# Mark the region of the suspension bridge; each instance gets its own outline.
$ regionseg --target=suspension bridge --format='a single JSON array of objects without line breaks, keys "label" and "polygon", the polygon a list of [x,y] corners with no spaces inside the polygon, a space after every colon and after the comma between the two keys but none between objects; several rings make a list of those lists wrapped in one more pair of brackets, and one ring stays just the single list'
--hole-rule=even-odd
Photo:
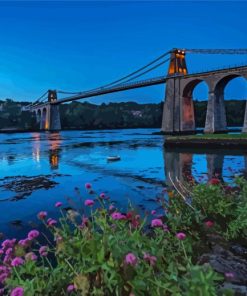
[{"label": "suspension bridge", "polygon": [[[224,102],[224,91],[225,87],[229,81],[237,77],[243,77],[247,79],[247,64],[229,67],[208,71],[193,73],[188,73],[185,56],[188,54],[216,54],[243,55],[247,55],[247,49],[173,49],[166,52],[142,67],[127,75],[109,83],[93,89],[80,92],[70,92],[59,90],[49,90],[24,109],[35,113],[41,130],[48,130],[52,131],[61,129],[59,109],[60,104],[102,95],[144,87],[161,84],[166,84],[165,98],[161,131],[170,134],[179,133],[190,133],[195,131],[194,107],[192,94],[196,85],[203,81],[207,84],[209,91],[206,120],[204,132],[213,133],[227,130]],[[168,71],[167,75],[141,80],[141,78],[147,74],[164,65],[168,63]],[[247,106],[243,126],[243,132],[247,132]]]}]

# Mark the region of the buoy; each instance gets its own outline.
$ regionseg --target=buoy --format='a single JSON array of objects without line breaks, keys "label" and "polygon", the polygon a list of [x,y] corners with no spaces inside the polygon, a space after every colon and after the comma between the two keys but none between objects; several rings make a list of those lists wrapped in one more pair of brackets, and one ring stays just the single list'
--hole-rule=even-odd
[{"label": "buoy", "polygon": [[118,161],[122,158],[119,156],[110,156],[106,158],[108,159],[106,160],[111,161]]}]

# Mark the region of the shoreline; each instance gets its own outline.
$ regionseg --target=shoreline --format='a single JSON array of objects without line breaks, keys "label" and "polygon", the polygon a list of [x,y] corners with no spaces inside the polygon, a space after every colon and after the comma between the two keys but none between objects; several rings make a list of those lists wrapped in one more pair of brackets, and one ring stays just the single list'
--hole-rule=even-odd
[{"label": "shoreline", "polygon": [[165,137],[164,147],[169,148],[205,148],[241,148],[247,148],[247,134],[202,134],[204,135],[184,136],[171,136]]}]

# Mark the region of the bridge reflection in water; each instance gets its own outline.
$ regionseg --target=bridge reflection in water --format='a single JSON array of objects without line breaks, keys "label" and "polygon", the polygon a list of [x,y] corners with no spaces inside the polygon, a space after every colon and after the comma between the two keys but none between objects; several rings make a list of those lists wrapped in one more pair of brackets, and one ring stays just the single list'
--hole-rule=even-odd
[{"label": "bridge reflection in water", "polygon": [[[62,138],[59,132],[55,132],[51,133],[47,133],[46,135],[46,139],[48,143],[47,151],[45,146],[44,149],[43,153],[47,153],[48,150],[48,157],[50,165],[51,170],[55,170],[59,168],[59,162],[61,149],[60,147],[62,142]],[[34,140],[33,142],[32,153],[33,159],[36,163],[40,163],[41,159],[41,155],[42,151],[41,146],[42,148],[42,141],[41,134],[39,133],[33,133],[32,136]]]},{"label": "bridge reflection in water", "polygon": [[49,161],[51,169],[58,169],[59,167],[60,149],[61,151],[60,146],[62,141],[61,136],[59,132],[55,132],[57,133],[53,133],[49,134],[49,145],[50,143],[49,152]]},{"label": "bridge reflection in water", "polygon": [[[197,182],[204,181],[208,181],[213,178],[217,178],[223,182],[227,181],[230,179],[234,178],[234,171],[231,167],[225,168],[226,161],[226,157],[233,156],[239,156],[244,158],[244,167],[241,171],[237,171],[237,174],[247,177],[247,156],[246,151],[239,150],[231,151],[218,149],[216,150],[205,150],[199,149],[195,150],[179,148],[170,150],[166,149],[163,154],[164,158],[164,167],[167,186],[173,186],[172,182],[180,181],[181,183],[194,181]],[[203,165],[203,156],[205,157],[206,165],[205,171],[203,170],[199,172],[196,171],[196,166],[198,169],[198,164],[199,163],[195,164],[194,160],[196,156],[200,156],[200,161]],[[227,179],[226,176],[226,170],[228,170]],[[196,175],[197,180],[194,179]]]}]

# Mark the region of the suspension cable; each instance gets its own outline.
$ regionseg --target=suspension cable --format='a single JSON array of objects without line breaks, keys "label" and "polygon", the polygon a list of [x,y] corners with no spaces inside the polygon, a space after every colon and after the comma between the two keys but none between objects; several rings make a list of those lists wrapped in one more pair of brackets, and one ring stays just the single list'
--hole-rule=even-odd
[{"label": "suspension cable", "polygon": [[146,65],[127,75],[123,77],[122,78],[112,82],[101,87],[107,87],[117,83],[124,80],[145,69],[158,61],[167,55],[170,54],[171,51],[167,51],[169,52],[166,52],[157,58]]},{"label": "suspension cable", "polygon": [[133,80],[140,77],[153,70],[164,64],[169,61],[170,61],[170,58],[166,59],[165,61],[163,61],[147,70],[131,78],[126,81],[122,82],[124,83],[120,83],[116,85],[115,86],[115,87],[120,85],[124,85],[124,84]]},{"label": "suspension cable", "polygon": [[243,49],[183,49],[186,53],[203,54],[247,54],[247,49],[241,48]]},{"label": "suspension cable", "polygon": [[[115,85],[116,84],[122,81],[123,81],[123,83],[131,80],[124,81],[126,79],[136,74],[152,65],[172,52],[170,51],[168,51],[166,52],[155,59],[144,66],[125,76],[112,82],[88,91],[86,92],[90,92],[95,91],[98,89],[100,89]],[[147,73],[152,70],[156,68],[166,62],[167,60],[166,61],[161,63],[147,71],[140,75],[136,75],[135,78],[142,76],[143,74]],[[69,94],[80,94],[83,92],[70,92],[59,90],[58,93]],[[134,78],[133,79],[130,79],[133,80]]]}]

